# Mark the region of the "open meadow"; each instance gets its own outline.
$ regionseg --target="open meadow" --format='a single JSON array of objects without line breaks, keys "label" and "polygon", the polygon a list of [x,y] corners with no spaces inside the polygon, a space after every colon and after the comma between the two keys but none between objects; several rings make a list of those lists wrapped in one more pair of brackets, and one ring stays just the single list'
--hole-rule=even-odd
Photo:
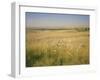
[{"label": "open meadow", "polygon": [[48,30],[50,29],[44,30],[40,29],[38,30],[26,28],[26,67],[30,67],[43,66],[56,66],[60,65],[58,66],[65,65],[76,65],[85,64],[89,64],[89,30],[84,30],[78,29],[80,30],[72,29],[68,29],[70,30],[65,29],[61,30],[60,29],[56,30],[57,29],[51,30],[53,29]]}]

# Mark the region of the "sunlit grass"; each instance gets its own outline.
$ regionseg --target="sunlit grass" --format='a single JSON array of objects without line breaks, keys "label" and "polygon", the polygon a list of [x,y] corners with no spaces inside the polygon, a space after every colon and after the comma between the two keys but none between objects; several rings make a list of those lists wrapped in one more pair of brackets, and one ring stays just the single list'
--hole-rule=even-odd
[{"label": "sunlit grass", "polygon": [[42,66],[48,66],[65,65],[72,65],[85,64],[89,64],[89,31],[85,31],[69,30],[26,30],[26,65],[27,67]]}]

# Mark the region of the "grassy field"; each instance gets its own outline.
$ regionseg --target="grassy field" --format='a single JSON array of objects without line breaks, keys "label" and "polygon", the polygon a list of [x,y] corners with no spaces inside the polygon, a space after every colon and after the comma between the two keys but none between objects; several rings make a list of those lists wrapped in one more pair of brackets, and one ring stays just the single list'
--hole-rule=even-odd
[{"label": "grassy field", "polygon": [[89,64],[89,30],[74,30],[76,29],[68,30],[38,30],[30,29],[26,29],[26,67],[30,67],[43,66],[48,66],[65,65],[74,65],[85,64]]}]

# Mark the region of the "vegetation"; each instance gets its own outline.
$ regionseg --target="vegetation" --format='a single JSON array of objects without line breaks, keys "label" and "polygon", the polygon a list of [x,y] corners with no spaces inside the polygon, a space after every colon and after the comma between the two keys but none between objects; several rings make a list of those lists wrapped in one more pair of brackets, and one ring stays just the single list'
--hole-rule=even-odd
[{"label": "vegetation", "polygon": [[89,28],[78,28],[70,29],[66,30],[68,29],[63,29],[45,30],[41,29],[43,30],[36,29],[38,30],[32,29],[28,29],[27,27],[26,32],[26,67],[30,67],[43,66],[49,66],[66,65],[74,65],[85,64],[89,64]]}]

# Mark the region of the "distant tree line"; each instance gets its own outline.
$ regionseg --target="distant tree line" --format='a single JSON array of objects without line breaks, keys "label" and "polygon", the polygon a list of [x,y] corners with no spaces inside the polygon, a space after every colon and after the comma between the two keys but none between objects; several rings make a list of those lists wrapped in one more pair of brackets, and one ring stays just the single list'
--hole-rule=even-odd
[{"label": "distant tree line", "polygon": [[89,31],[89,27],[78,27],[73,29],[77,30],[75,31]]},{"label": "distant tree line", "polygon": [[88,27],[73,27],[61,28],[36,28],[32,27],[34,28],[27,28],[25,29],[29,31],[32,30],[70,30],[83,31],[89,31],[91,29]]}]

